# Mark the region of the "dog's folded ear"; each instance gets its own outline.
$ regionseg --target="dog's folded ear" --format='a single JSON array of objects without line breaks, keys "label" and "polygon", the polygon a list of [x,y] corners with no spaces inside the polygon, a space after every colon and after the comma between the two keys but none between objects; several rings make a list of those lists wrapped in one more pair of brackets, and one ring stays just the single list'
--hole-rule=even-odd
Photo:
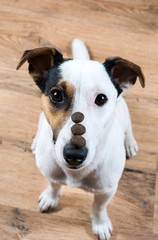
[{"label": "dog's folded ear", "polygon": [[124,91],[128,89],[133,85],[134,85],[138,76],[140,83],[143,88],[145,87],[145,79],[141,69],[139,66],[127,60],[123,59],[119,57],[114,57],[116,58],[108,58],[104,63],[104,65],[108,73],[112,78],[112,79],[116,85],[120,88],[120,92]]},{"label": "dog's folded ear", "polygon": [[51,67],[63,61],[63,57],[62,54],[55,49],[53,48],[43,47],[45,48],[38,48],[30,50],[25,51],[16,69],[18,70],[27,60],[29,64],[29,72],[30,74],[33,78],[37,85],[38,85],[39,81],[44,78],[46,74],[47,74]]}]

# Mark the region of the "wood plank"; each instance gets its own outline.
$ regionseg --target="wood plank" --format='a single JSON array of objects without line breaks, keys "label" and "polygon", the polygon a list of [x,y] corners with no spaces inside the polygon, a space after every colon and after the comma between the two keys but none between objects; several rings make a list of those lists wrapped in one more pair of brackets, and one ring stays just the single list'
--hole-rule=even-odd
[{"label": "wood plank", "polygon": [[[153,230],[154,234],[157,234],[158,236],[158,172],[157,175],[156,179],[155,194],[155,198],[154,213],[154,223]],[[157,166],[157,172],[158,170],[158,164]]]},{"label": "wood plank", "polygon": [[[37,212],[33,212],[30,210],[25,210],[17,208],[13,208],[0,205],[0,210],[2,214],[3,218],[0,219],[0,223],[1,227],[0,232],[2,240],[10,240],[25,239],[34,240],[38,238],[39,240],[46,239],[50,240],[53,239],[60,239],[58,240],[68,239],[69,240],[74,239],[74,235],[78,240],[80,236],[80,238],[85,239],[97,239],[93,235],[91,231],[91,227],[90,218],[82,220],[76,218],[72,220],[71,215],[68,217],[61,216],[57,216],[56,212],[49,214],[42,214]],[[150,234],[143,231],[138,234],[134,232],[130,234],[128,233],[118,233],[117,235],[117,230],[115,229],[113,237],[110,239],[115,240],[125,240],[127,239],[132,240],[136,239],[143,240],[154,239],[152,233]]]}]

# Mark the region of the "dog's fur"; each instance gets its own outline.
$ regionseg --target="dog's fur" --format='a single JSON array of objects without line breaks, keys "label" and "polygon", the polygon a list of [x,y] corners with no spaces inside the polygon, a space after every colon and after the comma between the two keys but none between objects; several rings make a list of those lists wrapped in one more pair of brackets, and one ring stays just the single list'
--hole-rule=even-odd
[{"label": "dog's fur", "polygon": [[[129,158],[134,157],[138,150],[137,144],[133,136],[129,112],[126,103],[122,97],[122,93],[133,85],[138,77],[142,86],[145,86],[143,74],[139,66],[124,59],[118,57],[107,59],[103,64],[95,61],[90,60],[87,48],[81,40],[75,39],[72,45],[73,59],[63,59],[62,54],[55,49],[47,48],[42,48],[26,51],[21,59],[17,68],[18,70],[25,61],[29,61],[29,72],[40,89],[42,93],[42,112],[40,116],[37,134],[32,145],[32,149],[35,156],[37,165],[41,172],[49,180],[49,187],[39,196],[39,206],[41,212],[47,211],[56,207],[61,193],[61,184],[65,184],[72,187],[78,187],[94,193],[94,201],[92,209],[92,226],[94,234],[96,234],[100,240],[110,239],[112,231],[112,225],[107,213],[106,208],[109,202],[116,192],[119,180],[123,171],[127,154]],[[71,115],[76,112],[80,112],[84,114],[84,119],[82,123],[86,129],[84,136],[88,153],[86,159],[75,169],[70,168],[64,159],[63,152],[65,145],[69,143],[72,136],[71,129],[73,125]],[[56,88],[62,90],[64,97],[62,104],[52,102],[50,98],[51,91]],[[97,94],[104,94],[107,98],[107,102],[99,107],[95,102]]]}]

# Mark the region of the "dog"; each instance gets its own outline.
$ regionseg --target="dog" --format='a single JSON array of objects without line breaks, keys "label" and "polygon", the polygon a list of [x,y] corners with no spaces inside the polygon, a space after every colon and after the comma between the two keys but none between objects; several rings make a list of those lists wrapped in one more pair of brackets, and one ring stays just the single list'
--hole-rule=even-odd
[{"label": "dog", "polygon": [[134,157],[138,151],[138,147],[135,139],[133,135],[129,111],[122,94],[135,84],[137,77],[142,87],[145,88],[145,79],[141,69],[138,65],[119,57],[107,58],[104,63],[90,60],[89,53],[83,41],[75,38],[72,43],[72,49],[73,59],[64,59],[62,54],[54,48],[43,47],[25,51],[17,67],[18,70],[27,60],[29,64],[29,73],[41,91],[42,111],[40,115],[37,134],[32,145],[32,150],[35,156],[37,166],[43,175],[47,178],[49,183],[48,188],[39,196],[39,206],[41,213],[55,208],[61,195],[61,185],[65,184],[72,187],[77,187],[94,193],[94,202],[92,208],[92,228],[93,232],[101,240],[110,239],[112,232],[112,225],[107,213],[107,205],[115,194],[123,171],[126,159],[126,155],[130,158]]}]

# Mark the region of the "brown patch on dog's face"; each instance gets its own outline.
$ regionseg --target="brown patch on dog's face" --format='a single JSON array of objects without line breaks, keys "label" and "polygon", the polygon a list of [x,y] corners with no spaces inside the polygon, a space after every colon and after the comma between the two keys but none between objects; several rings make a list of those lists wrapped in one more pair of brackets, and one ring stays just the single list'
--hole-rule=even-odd
[{"label": "brown patch on dog's face", "polygon": [[57,84],[57,85],[53,87],[50,91],[51,93],[52,89],[58,88],[62,90],[64,95],[65,100],[64,102],[64,106],[65,110],[68,110],[72,104],[72,101],[74,97],[75,91],[75,89],[73,85],[67,81],[66,81],[63,79],[61,79]]},{"label": "brown patch on dog's face", "polygon": [[[44,112],[48,122],[50,124],[53,131],[53,139],[55,142],[57,138],[60,130],[68,118],[71,114],[72,107],[75,91],[73,85],[66,81],[62,79],[63,80],[60,80],[56,86],[53,86],[50,91],[48,95],[42,94],[42,109]],[[61,94],[61,96],[57,97],[57,95]],[[57,102],[53,100],[58,100]]]}]

